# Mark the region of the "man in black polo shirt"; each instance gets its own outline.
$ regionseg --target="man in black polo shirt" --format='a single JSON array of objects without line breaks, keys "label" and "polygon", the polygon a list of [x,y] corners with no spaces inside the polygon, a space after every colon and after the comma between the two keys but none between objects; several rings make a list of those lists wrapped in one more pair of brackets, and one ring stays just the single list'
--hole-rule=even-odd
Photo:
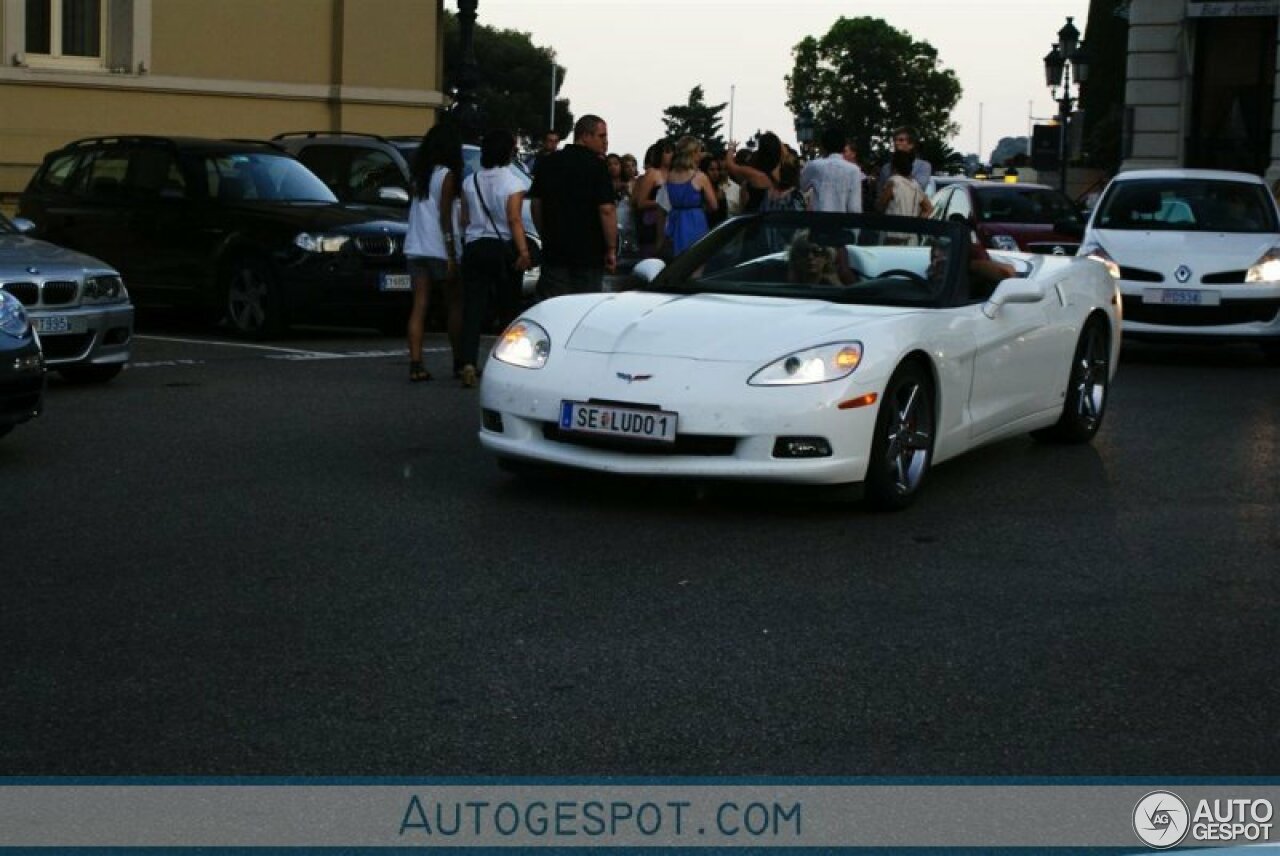
[{"label": "man in black polo shirt", "polygon": [[543,299],[566,294],[602,291],[604,273],[616,269],[617,231],[614,189],[604,159],[608,149],[607,124],[599,116],[585,115],[575,123],[573,143],[541,159],[528,195],[532,202],[532,215],[542,240],[543,254],[538,294]]}]

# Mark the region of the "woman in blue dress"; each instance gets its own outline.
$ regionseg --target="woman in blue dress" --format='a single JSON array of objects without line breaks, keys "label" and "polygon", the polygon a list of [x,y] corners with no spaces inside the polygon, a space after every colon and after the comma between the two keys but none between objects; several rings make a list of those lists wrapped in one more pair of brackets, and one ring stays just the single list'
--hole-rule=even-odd
[{"label": "woman in blue dress", "polygon": [[677,256],[708,232],[707,211],[714,212],[718,207],[717,193],[710,180],[698,167],[703,151],[702,143],[696,138],[687,135],[678,141],[666,182],[659,194],[659,204],[667,212],[665,232],[671,256]]}]

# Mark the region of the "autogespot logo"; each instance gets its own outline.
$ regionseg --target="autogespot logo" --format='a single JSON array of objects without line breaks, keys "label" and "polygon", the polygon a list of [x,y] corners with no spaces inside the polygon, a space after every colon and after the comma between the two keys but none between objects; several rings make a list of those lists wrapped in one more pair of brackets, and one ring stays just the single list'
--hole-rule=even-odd
[{"label": "autogespot logo", "polygon": [[1189,825],[1189,817],[1186,805],[1177,795],[1167,791],[1154,791],[1144,796],[1135,806],[1133,816],[1133,828],[1138,837],[1147,845],[1156,849],[1167,849],[1178,845],[1186,836]]}]

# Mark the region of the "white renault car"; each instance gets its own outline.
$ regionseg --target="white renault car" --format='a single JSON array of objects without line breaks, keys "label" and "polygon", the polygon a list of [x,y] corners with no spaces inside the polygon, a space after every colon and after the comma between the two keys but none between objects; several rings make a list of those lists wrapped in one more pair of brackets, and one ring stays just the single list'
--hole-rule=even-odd
[{"label": "white renault car", "polygon": [[1123,329],[1125,337],[1191,341],[1240,341],[1260,343],[1271,360],[1280,362],[1280,209],[1261,178],[1252,174],[1211,170],[1169,169],[1120,173],[1110,182],[1091,218],[1078,254],[1102,261],[1119,281],[1123,302]]}]

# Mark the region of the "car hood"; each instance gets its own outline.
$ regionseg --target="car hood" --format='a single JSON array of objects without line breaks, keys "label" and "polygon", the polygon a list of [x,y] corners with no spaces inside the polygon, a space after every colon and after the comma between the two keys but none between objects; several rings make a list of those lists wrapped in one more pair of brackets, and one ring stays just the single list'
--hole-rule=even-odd
[{"label": "car hood", "polygon": [[0,235],[0,278],[29,273],[28,268],[35,267],[39,273],[48,274],[62,272],[80,273],[86,270],[112,271],[112,267],[93,257],[40,240],[21,235],[7,235]]},{"label": "car hood", "polygon": [[666,356],[711,361],[750,362],[829,342],[916,310],[893,307],[839,305],[819,300],[717,294],[675,295],[650,292],[628,292],[602,300],[587,311],[565,344],[569,350],[653,356]]},{"label": "car hood", "polygon": [[1269,233],[1243,234],[1238,233],[1188,232],[1152,230],[1109,230],[1099,229],[1092,234],[1118,265],[1160,272],[1171,278],[1175,270],[1184,264],[1191,269],[1196,280],[1205,274],[1244,269],[1254,264],[1269,250],[1280,242],[1277,235]]},{"label": "car hood", "polygon": [[402,235],[407,232],[407,220],[393,216],[384,208],[327,203],[297,202],[265,202],[243,201],[230,204],[222,203],[224,211],[293,226],[303,231],[350,234],[383,233]]}]

